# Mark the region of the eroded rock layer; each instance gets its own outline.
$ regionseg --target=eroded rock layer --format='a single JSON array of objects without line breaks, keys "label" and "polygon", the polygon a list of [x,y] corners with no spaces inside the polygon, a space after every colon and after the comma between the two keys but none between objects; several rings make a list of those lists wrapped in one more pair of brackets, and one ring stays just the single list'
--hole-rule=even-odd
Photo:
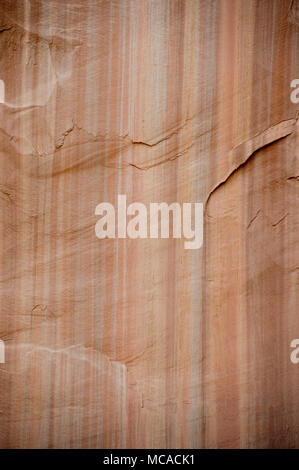
[{"label": "eroded rock layer", "polygon": [[[0,0],[0,79],[5,83],[5,103],[0,105],[0,260],[0,338],[5,344],[5,363],[0,365],[1,412],[0,417],[0,448],[193,448],[216,447],[299,447],[299,366],[290,362],[290,342],[299,336],[298,295],[298,105],[290,100],[290,82],[299,77],[299,5],[297,0],[50,0]],[[116,204],[118,194],[126,194],[128,202],[204,202],[204,244],[200,250],[185,250],[183,239],[97,239],[95,235],[95,208],[101,201]]]}]

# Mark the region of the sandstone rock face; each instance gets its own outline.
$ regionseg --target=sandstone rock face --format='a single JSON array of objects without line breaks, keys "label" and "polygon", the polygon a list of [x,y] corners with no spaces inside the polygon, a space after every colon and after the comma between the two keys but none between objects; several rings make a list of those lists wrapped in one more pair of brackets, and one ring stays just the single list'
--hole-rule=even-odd
[{"label": "sandstone rock face", "polygon": [[[142,448],[299,447],[299,366],[290,361],[290,342],[299,336],[298,295],[298,105],[290,100],[290,82],[299,77],[299,9],[298,0],[61,0],[0,0],[0,79],[5,83],[5,103],[0,105],[0,178],[1,256],[0,288],[1,298],[0,339],[5,343],[5,363],[0,365],[1,412],[0,423],[0,448]],[[125,194],[129,202],[173,202],[200,201],[204,203],[204,243],[200,250],[185,250],[182,239],[97,239],[95,235],[95,207],[103,201],[115,204],[118,194]]]}]

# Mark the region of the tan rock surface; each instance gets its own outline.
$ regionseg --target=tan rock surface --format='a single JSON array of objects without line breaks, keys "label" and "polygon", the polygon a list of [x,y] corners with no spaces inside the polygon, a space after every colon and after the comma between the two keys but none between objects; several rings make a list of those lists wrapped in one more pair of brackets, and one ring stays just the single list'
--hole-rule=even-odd
[{"label": "tan rock surface", "polygon": [[[299,337],[298,294],[298,106],[290,101],[290,82],[299,76],[299,8],[297,0],[61,0],[0,0],[0,78],[5,82],[5,104],[0,104],[0,181],[1,253],[0,290],[1,300],[0,337],[5,343],[6,363],[0,365],[1,412],[0,417],[0,448],[92,448],[299,447],[299,366],[290,362],[290,341]],[[126,194],[129,202],[205,202],[204,243],[200,250],[185,250],[183,240],[96,239],[94,207],[104,201],[116,204],[117,194]]]}]

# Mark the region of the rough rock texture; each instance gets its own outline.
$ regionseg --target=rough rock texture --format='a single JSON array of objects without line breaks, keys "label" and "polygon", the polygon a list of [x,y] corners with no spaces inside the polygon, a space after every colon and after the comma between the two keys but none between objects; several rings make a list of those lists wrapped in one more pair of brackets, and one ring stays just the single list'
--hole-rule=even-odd
[{"label": "rough rock texture", "polygon": [[[298,106],[290,101],[290,82],[299,76],[299,5],[298,0],[0,0],[0,77],[5,83],[5,104],[0,104],[0,189],[1,249],[0,293],[1,297],[0,338],[5,341],[6,363],[0,365],[0,448],[50,448],[299,447],[299,366],[290,362],[290,340],[299,337],[298,280]],[[117,194],[126,194],[129,202],[205,201],[203,249],[185,251],[183,240],[98,240],[95,236],[95,206],[102,201],[116,203]]]}]

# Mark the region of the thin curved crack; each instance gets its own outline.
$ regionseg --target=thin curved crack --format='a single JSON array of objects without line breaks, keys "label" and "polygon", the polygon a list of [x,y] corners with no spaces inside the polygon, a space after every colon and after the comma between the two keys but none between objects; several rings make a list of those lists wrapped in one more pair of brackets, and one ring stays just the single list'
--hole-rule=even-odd
[{"label": "thin curved crack", "polygon": [[282,217],[276,222],[271,224],[273,225],[271,226],[275,227],[279,225],[283,220],[285,220],[288,215],[288,213],[287,213]]},{"label": "thin curved crack", "polygon": [[250,221],[247,226],[247,229],[249,229],[249,228],[252,224],[257,218],[261,212],[260,208],[256,213],[255,215]]},{"label": "thin curved crack", "polygon": [[237,161],[243,158],[229,173],[223,180],[216,184],[206,197],[205,206],[205,210],[212,195],[230,179],[239,169],[243,168],[254,155],[259,151],[280,140],[285,138],[294,132],[298,116],[297,114],[296,118],[293,118],[279,122],[279,123],[268,128],[261,133],[235,147],[231,152],[232,161]]},{"label": "thin curved crack", "polygon": [[156,146],[161,143],[168,140],[172,136],[177,134],[187,126],[187,124],[195,118],[195,115],[191,117],[184,120],[183,124],[180,124],[168,133],[157,140],[153,142],[147,142],[142,140],[138,141],[131,139],[131,143],[134,145],[141,145],[149,147],[153,147]]}]

